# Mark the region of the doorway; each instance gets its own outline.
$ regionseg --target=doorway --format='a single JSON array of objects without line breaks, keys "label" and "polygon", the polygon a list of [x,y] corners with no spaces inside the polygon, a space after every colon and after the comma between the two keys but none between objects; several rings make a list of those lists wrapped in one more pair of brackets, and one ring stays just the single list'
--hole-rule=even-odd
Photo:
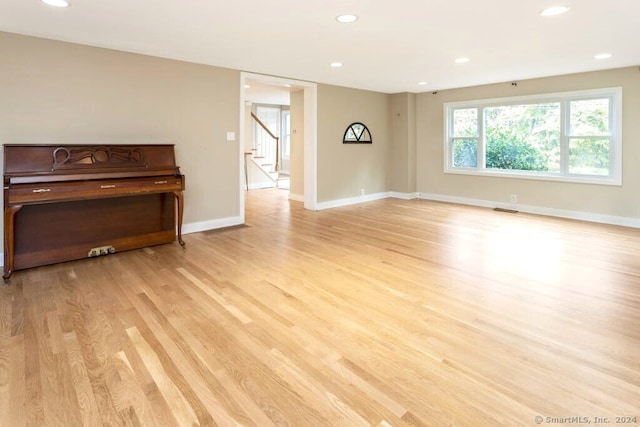
[{"label": "doorway", "polygon": [[244,202],[244,192],[247,188],[245,167],[248,153],[251,149],[247,137],[250,133],[250,124],[247,119],[247,112],[254,102],[279,105],[285,105],[282,101],[286,98],[294,100],[293,104],[289,100],[286,104],[293,105],[287,118],[291,132],[285,148],[288,154],[286,159],[289,171],[292,188],[289,198],[304,202],[304,208],[312,210],[317,210],[317,85],[313,83],[282,78],[242,72],[240,82],[241,95],[240,100],[240,134],[239,155],[241,168],[240,185],[240,200],[241,214],[244,220],[245,207]]}]

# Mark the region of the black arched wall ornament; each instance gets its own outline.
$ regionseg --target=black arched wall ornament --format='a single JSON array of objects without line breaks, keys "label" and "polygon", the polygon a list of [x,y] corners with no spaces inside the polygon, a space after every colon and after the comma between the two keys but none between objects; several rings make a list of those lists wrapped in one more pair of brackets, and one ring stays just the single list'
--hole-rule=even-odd
[{"label": "black arched wall ornament", "polygon": [[343,137],[343,143],[346,144],[358,143],[371,144],[372,140],[371,134],[367,127],[362,123],[358,122],[354,122],[348,126]]}]

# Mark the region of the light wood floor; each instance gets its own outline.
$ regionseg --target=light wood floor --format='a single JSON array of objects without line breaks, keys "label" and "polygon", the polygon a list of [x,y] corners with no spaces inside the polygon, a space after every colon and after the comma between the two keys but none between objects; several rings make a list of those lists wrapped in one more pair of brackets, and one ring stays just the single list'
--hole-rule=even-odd
[{"label": "light wood floor", "polygon": [[285,190],[254,190],[247,193],[247,227],[186,235],[186,250],[175,244],[16,272],[10,286],[0,286],[0,422],[2,426],[192,425],[389,426],[410,425],[455,426],[528,426],[557,424],[566,425],[569,417],[609,418],[609,425],[618,425],[616,416],[640,417],[640,230],[591,224],[440,203],[391,199],[317,212],[304,211],[299,203],[287,201]]}]

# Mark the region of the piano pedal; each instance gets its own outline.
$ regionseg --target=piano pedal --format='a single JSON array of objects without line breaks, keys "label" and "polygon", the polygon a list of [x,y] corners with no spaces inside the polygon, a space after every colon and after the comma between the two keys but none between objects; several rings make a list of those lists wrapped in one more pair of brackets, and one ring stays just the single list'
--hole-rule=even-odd
[{"label": "piano pedal", "polygon": [[98,247],[90,249],[88,253],[88,257],[93,257],[115,253],[115,248],[112,246],[101,246],[103,247]]}]

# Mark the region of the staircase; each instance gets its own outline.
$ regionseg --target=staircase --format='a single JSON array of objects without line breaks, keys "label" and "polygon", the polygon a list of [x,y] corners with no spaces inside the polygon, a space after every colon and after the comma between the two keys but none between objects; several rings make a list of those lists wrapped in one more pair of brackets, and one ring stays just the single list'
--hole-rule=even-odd
[{"label": "staircase", "polygon": [[264,167],[270,168],[270,172],[279,172],[280,144],[280,138],[276,136],[252,111],[251,116],[258,125],[253,141],[254,145],[252,149],[254,159],[259,159],[259,163]]},{"label": "staircase", "polygon": [[[245,152],[245,177],[247,184],[247,190],[251,188],[265,188],[278,186],[279,168],[280,139],[252,112],[250,117],[258,124],[256,134],[253,139],[253,143],[254,147],[249,151]],[[249,182],[251,177],[251,183]]]},{"label": "staircase", "polygon": [[279,173],[274,166],[274,163],[269,161],[265,156],[258,156],[254,154],[258,149],[252,149],[251,155],[251,159],[256,166],[257,166],[276,183],[278,178]]}]

